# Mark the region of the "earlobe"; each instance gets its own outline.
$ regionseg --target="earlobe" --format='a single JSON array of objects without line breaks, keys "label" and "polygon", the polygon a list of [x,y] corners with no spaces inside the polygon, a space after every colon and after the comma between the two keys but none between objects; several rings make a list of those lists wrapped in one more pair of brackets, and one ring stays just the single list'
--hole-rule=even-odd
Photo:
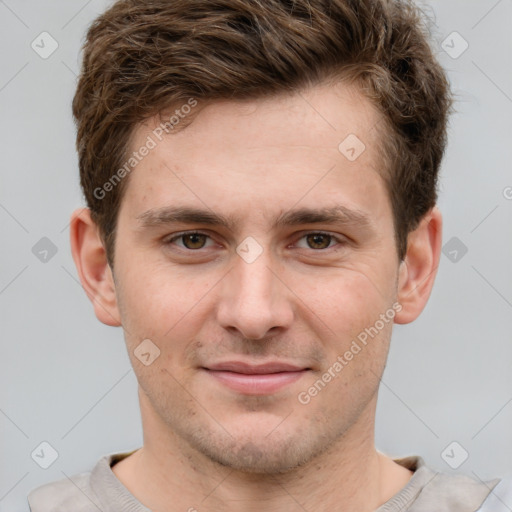
[{"label": "earlobe", "polygon": [[398,284],[397,299],[403,308],[395,315],[395,323],[404,324],[414,321],[420,314],[426,305],[431,293],[437,272],[441,253],[442,235],[442,216],[438,208],[434,206],[424,217],[415,231],[409,233],[407,251],[404,261],[400,264]]},{"label": "earlobe", "polygon": [[93,305],[96,316],[102,323],[112,326],[120,326],[121,322],[118,307],[113,276],[107,260],[106,253],[97,226],[92,219],[90,210],[86,208],[81,208],[72,213],[70,225],[70,240],[72,254],[82,286]]}]

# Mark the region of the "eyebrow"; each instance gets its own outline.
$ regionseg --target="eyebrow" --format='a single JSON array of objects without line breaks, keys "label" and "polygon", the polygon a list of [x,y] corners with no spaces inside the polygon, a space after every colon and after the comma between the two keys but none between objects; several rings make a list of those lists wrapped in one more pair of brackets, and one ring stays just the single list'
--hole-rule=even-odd
[{"label": "eyebrow", "polygon": [[[367,214],[359,210],[350,209],[342,205],[332,207],[314,208],[301,208],[285,212],[279,215],[272,225],[272,229],[305,224],[339,224],[352,226],[359,229],[372,230],[373,224]],[[136,217],[142,228],[153,228],[174,223],[193,224],[200,224],[212,226],[222,226],[234,232],[241,219],[237,216],[227,217],[209,210],[187,207],[174,207],[169,206],[145,211]]]}]

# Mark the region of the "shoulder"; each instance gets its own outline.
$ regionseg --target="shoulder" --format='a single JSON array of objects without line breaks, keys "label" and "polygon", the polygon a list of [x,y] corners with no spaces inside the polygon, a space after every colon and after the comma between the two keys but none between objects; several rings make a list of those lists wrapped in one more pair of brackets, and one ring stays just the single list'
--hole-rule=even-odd
[{"label": "shoulder", "polygon": [[460,473],[451,473],[434,471],[423,464],[423,469],[428,475],[428,479],[420,492],[416,501],[411,508],[411,511],[418,512],[425,512],[433,510],[440,512],[472,512],[478,510],[487,499],[493,490],[500,482],[500,478],[484,481],[479,478]]},{"label": "shoulder", "polygon": [[116,478],[111,469],[112,465],[132,454],[135,450],[129,452],[117,453],[112,453],[102,456],[91,471],[79,473],[56,481],[45,484],[32,490],[27,496],[30,512],[97,512],[104,509],[105,505],[118,498],[127,499],[128,492]]},{"label": "shoulder", "polygon": [[455,511],[459,511],[463,512],[477,510],[487,498],[500,481],[499,478],[487,481],[482,481],[472,477],[461,474],[436,473],[431,486],[427,486],[422,490],[423,497],[427,503],[431,503],[436,505],[438,510]]},{"label": "shoulder", "polygon": [[500,480],[498,484],[494,487],[481,507],[477,512],[510,512],[512,509],[512,475],[508,475],[508,476]]},{"label": "shoulder", "polygon": [[[451,512],[476,512],[492,494],[494,489],[503,481],[499,478],[485,481],[460,473],[450,473],[436,471],[426,465],[422,458],[415,456],[399,461],[405,466],[415,472],[409,483],[400,494],[400,505],[410,512]],[[388,510],[394,510],[393,506]]]},{"label": "shoulder", "polygon": [[31,512],[68,512],[72,510],[74,512],[86,512],[98,510],[95,498],[90,487],[90,472],[84,472],[71,477],[48,483],[34,489],[29,493],[27,498]]}]

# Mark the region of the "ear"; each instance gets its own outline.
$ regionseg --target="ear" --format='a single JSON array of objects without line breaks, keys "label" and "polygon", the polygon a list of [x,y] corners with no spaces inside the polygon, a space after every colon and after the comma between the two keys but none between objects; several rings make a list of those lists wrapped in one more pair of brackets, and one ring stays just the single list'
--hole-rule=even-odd
[{"label": "ear", "polygon": [[413,232],[409,233],[406,256],[400,265],[399,273],[397,299],[403,308],[395,316],[395,323],[404,324],[414,321],[420,314],[424,308],[430,296],[438,269],[440,258],[442,242],[442,216],[436,205],[422,219],[418,227]]},{"label": "ear", "polygon": [[92,219],[90,209],[82,208],[74,211],[71,217],[70,226],[70,238],[72,255],[76,266],[81,283],[88,297],[92,302],[96,316],[102,323],[111,326],[121,326],[121,321],[115,291],[115,285],[112,272],[107,260],[106,253],[97,226]]}]

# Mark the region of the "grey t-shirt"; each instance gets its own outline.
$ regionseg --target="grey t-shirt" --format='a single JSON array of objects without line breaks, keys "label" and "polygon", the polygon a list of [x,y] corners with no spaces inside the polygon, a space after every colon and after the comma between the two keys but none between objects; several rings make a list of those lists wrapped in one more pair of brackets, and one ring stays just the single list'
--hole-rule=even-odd
[{"label": "grey t-shirt", "polygon": [[[101,458],[91,472],[80,473],[71,477],[46,484],[31,491],[27,497],[31,512],[152,512],[148,508],[141,504],[116,477],[111,468],[115,464],[133,452],[108,454]],[[493,488],[500,482],[500,478],[485,483],[460,474],[449,474],[437,472],[426,466],[422,458],[417,455],[393,460],[414,472],[407,485],[387,502],[378,508],[377,512],[476,512]]]}]

